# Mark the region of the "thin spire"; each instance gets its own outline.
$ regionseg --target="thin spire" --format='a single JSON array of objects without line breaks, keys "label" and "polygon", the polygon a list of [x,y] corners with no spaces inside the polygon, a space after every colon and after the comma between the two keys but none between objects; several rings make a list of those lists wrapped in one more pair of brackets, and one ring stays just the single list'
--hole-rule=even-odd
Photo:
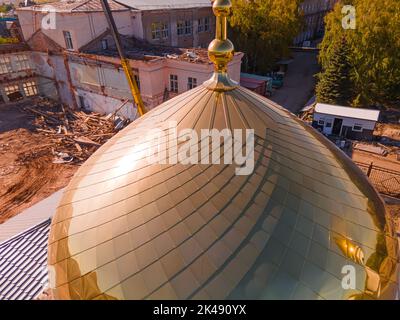
[{"label": "thin spire", "polygon": [[227,18],[230,12],[232,6],[230,0],[214,0],[212,8],[215,16],[216,16],[216,35],[214,40],[210,44],[208,48],[208,55],[210,59],[214,64],[214,75],[206,84],[209,89],[221,91],[233,90],[238,84],[230,79],[227,73],[227,64],[233,59],[234,53],[234,47],[231,41],[227,37]]}]

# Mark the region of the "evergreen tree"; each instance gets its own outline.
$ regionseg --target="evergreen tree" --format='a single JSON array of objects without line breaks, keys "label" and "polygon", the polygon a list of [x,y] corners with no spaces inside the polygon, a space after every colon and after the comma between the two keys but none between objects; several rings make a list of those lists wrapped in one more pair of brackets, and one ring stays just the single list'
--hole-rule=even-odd
[{"label": "evergreen tree", "polygon": [[338,42],[334,48],[329,63],[326,67],[318,76],[319,81],[316,87],[316,96],[318,102],[333,104],[337,105],[350,106],[355,96],[354,86],[352,78],[352,67],[350,59],[351,55],[351,51],[345,38],[342,38],[342,41]]},{"label": "evergreen tree", "polygon": [[[356,98],[352,104],[367,107],[374,105],[381,105],[389,107],[400,107],[400,0],[339,0],[333,11],[328,14],[325,19],[325,34],[320,47],[319,60],[323,70],[327,69],[331,62],[335,48],[344,36],[351,51],[351,64],[353,68],[353,78]],[[345,29],[342,25],[342,20],[345,16],[342,12],[343,5],[353,4],[355,11],[356,24],[355,29]]]}]

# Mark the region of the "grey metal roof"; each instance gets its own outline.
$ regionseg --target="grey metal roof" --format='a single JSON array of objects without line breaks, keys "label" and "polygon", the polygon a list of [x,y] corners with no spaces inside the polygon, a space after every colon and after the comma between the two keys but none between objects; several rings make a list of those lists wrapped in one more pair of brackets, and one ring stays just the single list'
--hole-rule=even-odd
[{"label": "grey metal roof", "polygon": [[48,237],[51,219],[49,218],[43,222],[8,240],[0,244],[0,300],[28,300],[33,299],[42,292],[48,281],[47,264],[47,247]]},{"label": "grey metal roof", "polygon": [[211,7],[211,0],[119,0],[115,1],[129,7],[140,10],[148,10],[169,9],[180,9],[202,7]]}]

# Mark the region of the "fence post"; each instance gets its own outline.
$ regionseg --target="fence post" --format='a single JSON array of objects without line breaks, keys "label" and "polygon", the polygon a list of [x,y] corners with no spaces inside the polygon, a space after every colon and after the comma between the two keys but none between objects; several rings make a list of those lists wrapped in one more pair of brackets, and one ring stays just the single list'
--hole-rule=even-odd
[{"label": "fence post", "polygon": [[371,162],[368,168],[367,175],[369,177],[371,173],[373,165],[373,162]]}]

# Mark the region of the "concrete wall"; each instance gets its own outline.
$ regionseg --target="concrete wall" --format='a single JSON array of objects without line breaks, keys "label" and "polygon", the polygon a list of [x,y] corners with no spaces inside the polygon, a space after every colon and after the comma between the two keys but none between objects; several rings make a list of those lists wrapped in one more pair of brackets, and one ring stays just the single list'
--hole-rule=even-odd
[{"label": "concrete wall", "polygon": [[[45,87],[44,90],[55,90],[57,93],[61,102],[73,108],[76,106],[75,100],[72,94],[68,77],[68,73],[65,62],[64,57],[60,55],[48,55],[47,53],[37,52],[32,52],[32,62],[34,63],[37,74],[49,81],[47,82],[55,81],[55,86],[51,87]],[[53,92],[47,92],[43,93],[50,97],[56,93]],[[41,84],[45,83],[44,79]]]},{"label": "concrete wall", "polygon": [[[122,105],[122,101],[109,96],[105,96],[97,93],[77,88],[75,92],[76,94],[76,99],[79,101],[83,101],[85,105],[80,107],[84,108],[84,109],[103,114],[108,114],[113,112],[117,109]],[[137,119],[137,110],[132,101],[129,101],[116,113],[132,120]],[[79,98],[80,95],[83,98]]]}]

